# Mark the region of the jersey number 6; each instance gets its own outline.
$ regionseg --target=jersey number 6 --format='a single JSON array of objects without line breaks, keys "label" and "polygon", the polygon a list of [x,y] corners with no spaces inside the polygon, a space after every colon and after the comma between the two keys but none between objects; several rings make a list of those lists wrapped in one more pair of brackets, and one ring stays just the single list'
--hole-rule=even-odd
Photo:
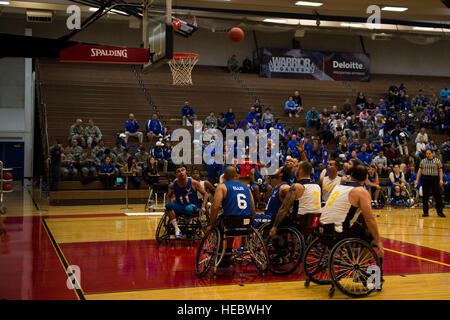
[{"label": "jersey number 6", "polygon": [[237,202],[239,209],[243,210],[247,208],[247,203],[245,194],[241,193],[238,193],[237,196]]}]

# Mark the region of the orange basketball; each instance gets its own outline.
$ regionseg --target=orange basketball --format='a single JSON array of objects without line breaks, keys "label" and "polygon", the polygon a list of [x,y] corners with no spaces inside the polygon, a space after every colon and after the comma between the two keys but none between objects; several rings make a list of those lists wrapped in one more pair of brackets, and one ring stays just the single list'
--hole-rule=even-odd
[{"label": "orange basketball", "polygon": [[11,180],[13,179],[13,175],[9,172],[4,172],[3,175],[3,179],[6,180]]},{"label": "orange basketball", "polygon": [[12,188],[11,184],[6,183],[6,184],[3,185],[3,191],[8,191],[12,190]]},{"label": "orange basketball", "polygon": [[245,36],[244,32],[241,28],[235,27],[229,31],[229,37],[230,41],[237,43],[242,41],[243,40]]}]

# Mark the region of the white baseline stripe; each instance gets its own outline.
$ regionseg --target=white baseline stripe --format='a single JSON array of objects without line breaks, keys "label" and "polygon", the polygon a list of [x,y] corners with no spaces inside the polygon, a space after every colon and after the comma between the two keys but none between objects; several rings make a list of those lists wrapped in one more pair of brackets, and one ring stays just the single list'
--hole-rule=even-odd
[{"label": "white baseline stripe", "polygon": [[130,216],[161,216],[165,213],[163,212],[143,212],[141,213],[125,213],[125,215]]}]

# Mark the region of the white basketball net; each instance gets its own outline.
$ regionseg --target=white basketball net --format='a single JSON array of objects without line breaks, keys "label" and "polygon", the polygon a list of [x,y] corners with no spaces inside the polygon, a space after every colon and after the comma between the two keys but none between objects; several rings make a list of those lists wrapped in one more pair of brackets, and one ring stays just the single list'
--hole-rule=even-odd
[{"label": "white basketball net", "polygon": [[191,74],[193,68],[198,61],[199,55],[195,54],[174,54],[173,59],[168,62],[170,68],[172,73],[173,81],[173,85],[182,86],[188,86],[193,84]]}]

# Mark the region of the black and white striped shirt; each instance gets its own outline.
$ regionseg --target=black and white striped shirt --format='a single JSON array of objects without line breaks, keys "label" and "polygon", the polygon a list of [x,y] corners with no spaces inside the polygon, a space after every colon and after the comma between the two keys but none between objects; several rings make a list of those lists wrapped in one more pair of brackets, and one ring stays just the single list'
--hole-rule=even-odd
[{"label": "black and white striped shirt", "polygon": [[442,167],[442,163],[441,162],[438,158],[434,157],[433,159],[429,160],[428,158],[424,158],[420,163],[420,167],[422,170],[422,175],[429,176],[439,176],[439,171]]}]

